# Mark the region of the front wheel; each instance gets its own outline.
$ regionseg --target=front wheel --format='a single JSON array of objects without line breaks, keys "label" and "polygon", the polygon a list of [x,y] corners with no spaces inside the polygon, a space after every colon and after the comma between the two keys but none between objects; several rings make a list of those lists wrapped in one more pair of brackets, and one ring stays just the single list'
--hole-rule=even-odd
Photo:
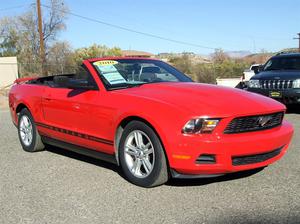
[{"label": "front wheel", "polygon": [[154,131],[149,126],[142,122],[138,121],[131,121],[125,128],[122,135],[119,146],[119,156],[120,164],[125,175],[129,181],[139,186],[146,187],[152,187],[160,185],[165,183],[168,179],[168,172],[166,159],[163,147],[158,137]]},{"label": "front wheel", "polygon": [[23,109],[20,113],[19,115],[18,122],[18,133],[20,142],[24,150],[28,152],[33,152],[40,151],[44,149],[44,145],[38,132],[32,116],[31,114],[27,109]]}]

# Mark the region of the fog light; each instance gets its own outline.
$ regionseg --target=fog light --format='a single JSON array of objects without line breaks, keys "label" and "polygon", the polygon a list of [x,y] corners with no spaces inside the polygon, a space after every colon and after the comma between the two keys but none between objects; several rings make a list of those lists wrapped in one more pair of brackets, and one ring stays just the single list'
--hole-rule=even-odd
[{"label": "fog light", "polygon": [[215,155],[211,154],[203,154],[199,156],[196,161],[197,164],[215,164],[216,162],[216,160]]}]

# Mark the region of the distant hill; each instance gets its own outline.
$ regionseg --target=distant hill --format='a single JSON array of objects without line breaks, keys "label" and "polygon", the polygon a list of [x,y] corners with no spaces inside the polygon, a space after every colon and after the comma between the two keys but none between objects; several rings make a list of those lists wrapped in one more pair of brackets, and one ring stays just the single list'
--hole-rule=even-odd
[{"label": "distant hill", "polygon": [[154,57],[154,54],[147,52],[143,51],[131,50],[122,50],[122,56],[127,57]]},{"label": "distant hill", "polygon": [[[263,64],[271,57],[279,53],[284,52],[298,52],[298,48],[287,48],[281,50],[277,52],[265,52],[263,51],[259,53],[252,53],[249,51],[240,50],[236,51],[230,51],[225,52],[223,53],[227,54],[230,58],[244,61],[250,64],[254,63],[258,63]],[[183,56],[187,56],[191,61],[193,64],[202,63],[212,63],[212,58],[213,54],[208,55],[204,55],[198,54],[191,52],[173,53],[169,53],[167,52],[165,53],[160,53],[156,55],[156,57],[162,59],[160,60],[169,61],[173,58],[179,58]]]},{"label": "distant hill", "polygon": [[286,52],[295,53],[299,52],[299,49],[297,48],[287,48],[285,49],[280,50],[282,51],[277,52],[277,53],[281,52],[279,53],[283,52]]},{"label": "distant hill", "polygon": [[234,58],[242,58],[252,54],[250,51],[228,51],[226,52],[225,52],[229,57]]},{"label": "distant hill", "polygon": [[283,52],[290,53],[294,53],[298,52],[298,49],[296,48],[285,48],[287,49],[283,49],[277,52],[264,52],[253,54],[248,55],[244,57],[243,56],[243,60],[245,60],[249,62],[250,63],[258,63],[263,64],[270,58],[275,55],[279,53],[285,53]]},{"label": "distant hill", "polygon": [[173,58],[179,58],[177,57],[187,56],[190,60],[191,58],[192,63],[211,63],[211,61],[209,57],[202,55],[196,54],[192,52],[185,52],[181,53],[160,53],[156,55],[156,56],[162,60],[167,61],[168,61]]}]

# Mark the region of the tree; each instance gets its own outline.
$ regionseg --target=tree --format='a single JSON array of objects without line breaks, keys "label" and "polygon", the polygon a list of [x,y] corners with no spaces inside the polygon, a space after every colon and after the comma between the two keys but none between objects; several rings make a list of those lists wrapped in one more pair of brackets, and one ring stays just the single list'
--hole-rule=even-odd
[{"label": "tree", "polygon": [[58,41],[53,44],[49,49],[48,54],[48,58],[46,66],[49,74],[54,74],[71,73],[75,72],[79,65],[81,65],[84,59],[100,57],[117,56],[121,56],[121,49],[116,47],[110,48],[104,45],[100,45],[94,44],[90,47],[86,47],[73,50],[69,43],[65,41],[62,42]]},{"label": "tree", "polygon": [[223,63],[225,61],[230,59],[230,57],[221,49],[216,49],[214,53],[212,55],[212,59],[214,63]]},{"label": "tree", "polygon": [[18,41],[18,36],[15,28],[14,30],[10,25],[11,21],[11,19],[7,17],[4,17],[4,18],[0,20],[0,55],[1,57],[14,56],[18,54],[18,50],[16,47],[16,45]]},{"label": "tree", "polygon": [[[22,66],[21,70],[31,74],[36,74],[41,72],[41,64],[39,52],[40,42],[39,44],[38,23],[36,12],[36,7],[32,6],[27,12],[17,17],[12,17],[1,19],[0,24],[0,31],[4,36],[3,40],[0,44],[2,55],[18,56],[18,60]],[[43,14],[43,28],[46,58],[47,61],[49,50],[55,42],[59,33],[66,28],[64,21],[65,21],[68,10],[63,1],[64,0],[50,0],[49,3],[50,6],[44,7]]]},{"label": "tree", "polygon": [[216,77],[217,79],[215,72],[214,64],[208,63],[199,63],[195,65],[194,65],[192,69],[193,69],[192,74],[193,74],[192,76],[193,80],[202,83],[210,83],[215,84],[216,82]]},{"label": "tree", "polygon": [[174,57],[169,60],[176,68],[190,76],[194,81],[206,83],[210,83],[215,84],[216,82],[216,78],[226,78],[241,77],[244,70],[249,67],[250,64],[246,61],[242,59],[235,59],[231,58],[221,50],[217,50],[212,56],[211,63],[207,63],[199,62],[195,61],[193,57],[189,56],[188,54],[184,54],[179,57]]},{"label": "tree", "polygon": [[184,54],[180,57],[173,57],[169,60],[171,64],[172,64],[179,70],[187,74],[191,74],[192,72],[192,63],[191,59],[188,54],[182,53]]},{"label": "tree", "polygon": [[110,48],[104,45],[100,45],[94,44],[92,46],[88,47],[80,48],[75,50],[74,55],[74,59],[77,64],[79,64],[83,61],[82,60],[89,58],[103,57],[112,56],[121,56],[122,52],[120,48],[116,47]]},{"label": "tree", "polygon": [[57,41],[59,42],[56,42],[49,48],[48,53],[48,58],[46,66],[46,70],[48,71],[48,74],[53,74],[53,75],[57,74],[72,73],[76,70],[76,64],[74,58],[74,52],[72,48],[68,42],[64,41],[63,42]]}]

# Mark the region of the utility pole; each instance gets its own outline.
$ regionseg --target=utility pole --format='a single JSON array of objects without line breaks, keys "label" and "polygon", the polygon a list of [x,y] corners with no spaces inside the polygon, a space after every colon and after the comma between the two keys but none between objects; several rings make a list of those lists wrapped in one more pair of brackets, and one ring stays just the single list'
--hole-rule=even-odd
[{"label": "utility pole", "polygon": [[299,36],[297,38],[295,37],[294,39],[298,39],[299,43],[298,50],[300,53],[300,33],[296,34]]},{"label": "utility pole", "polygon": [[44,40],[44,36],[42,26],[42,18],[41,5],[40,0],[37,0],[37,6],[38,24],[38,29],[40,41],[40,59],[42,63],[42,75],[44,76],[46,75],[45,66],[46,59],[45,58]]}]

